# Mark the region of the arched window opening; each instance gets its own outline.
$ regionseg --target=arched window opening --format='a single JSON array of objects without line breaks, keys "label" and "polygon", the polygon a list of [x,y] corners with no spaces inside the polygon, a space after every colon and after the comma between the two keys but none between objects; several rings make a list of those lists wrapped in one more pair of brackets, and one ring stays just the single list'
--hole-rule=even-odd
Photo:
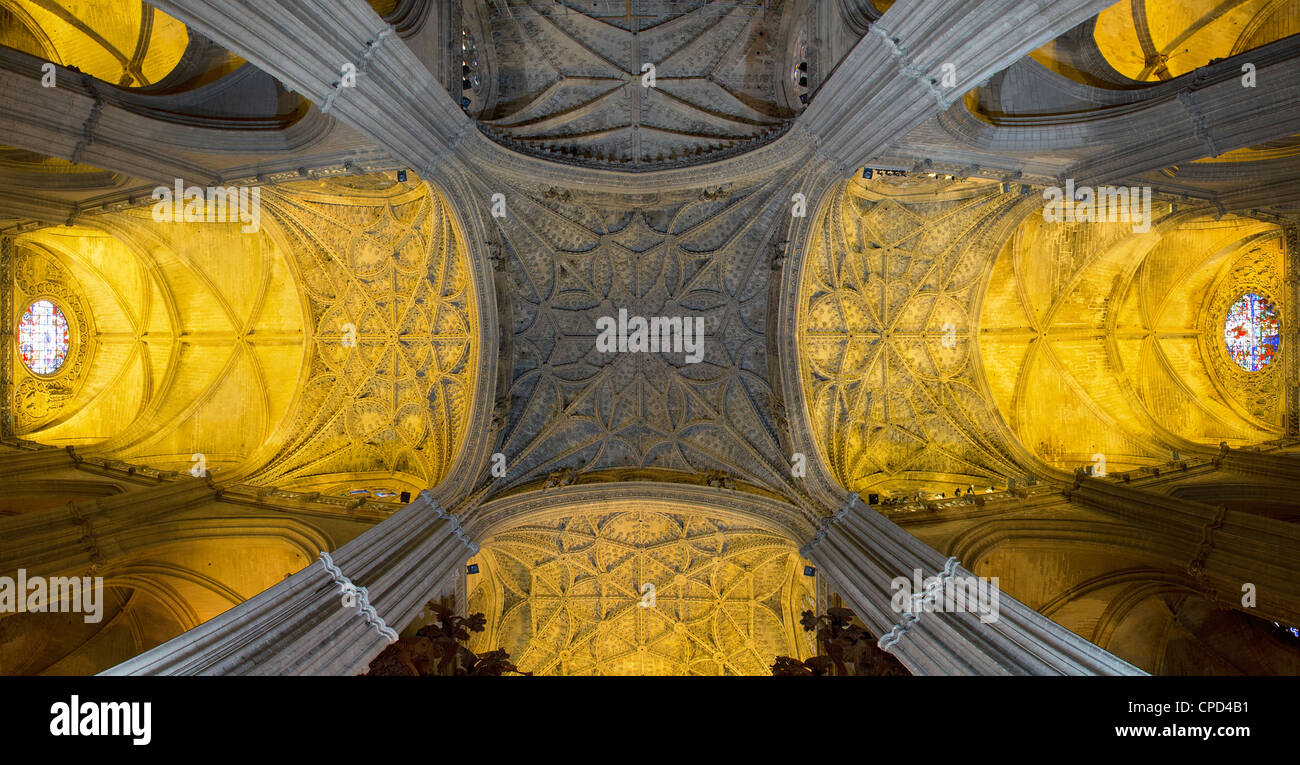
[{"label": "arched window opening", "polygon": [[1225,346],[1232,359],[1243,369],[1253,372],[1261,370],[1274,360],[1280,341],[1280,325],[1276,309],[1270,301],[1258,294],[1248,293],[1243,295],[1229,308],[1224,327]]}]

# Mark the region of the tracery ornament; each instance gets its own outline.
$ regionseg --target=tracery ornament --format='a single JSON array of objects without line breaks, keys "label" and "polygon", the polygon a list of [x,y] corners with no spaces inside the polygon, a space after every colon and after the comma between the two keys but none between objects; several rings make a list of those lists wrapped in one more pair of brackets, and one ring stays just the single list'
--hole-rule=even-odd
[{"label": "tracery ornament", "polygon": [[973,341],[981,278],[997,252],[982,243],[996,240],[988,230],[1016,203],[1017,196],[1000,193],[999,185],[912,176],[856,179],[843,183],[814,229],[801,276],[798,328],[800,372],[811,425],[819,449],[835,478],[849,491],[942,483],[986,485],[1013,468],[989,438],[1000,430],[978,382]]},{"label": "tracery ornament", "polygon": [[1276,355],[1280,339],[1280,322],[1276,309],[1268,299],[1253,293],[1246,293],[1230,306],[1224,325],[1224,337],[1226,349],[1235,362],[1244,369],[1252,372],[1259,371],[1272,362]]},{"label": "tracery ornament", "polygon": [[54,315],[50,316],[51,329],[66,334],[65,354],[55,366],[51,357],[32,368],[25,359],[35,346],[24,347],[24,329],[17,325],[15,335],[18,346],[15,350],[11,373],[17,382],[14,391],[14,424],[18,433],[37,429],[53,420],[77,393],[83,382],[96,345],[92,315],[84,299],[82,286],[52,253],[19,242],[15,247],[13,304],[24,313],[11,319],[17,324],[23,322],[29,307],[45,303],[63,317],[63,327],[59,330]]},{"label": "tracery ornament", "polygon": [[49,376],[59,372],[69,348],[69,325],[60,307],[48,299],[37,299],[26,308],[18,323],[18,345],[21,360],[30,371],[40,376]]},{"label": "tracery ornament", "polygon": [[251,482],[306,488],[338,486],[341,479],[355,482],[355,488],[420,489],[435,485],[449,470],[465,434],[479,348],[470,330],[476,308],[469,280],[467,256],[445,201],[421,181],[401,182],[371,178],[293,184],[263,200],[293,256],[312,323],[312,350],[307,378],[285,444]]},{"label": "tracery ornament", "polygon": [[[510,401],[499,450],[509,457],[506,475],[492,483],[494,493],[568,467],[584,475],[607,469],[644,468],[695,474],[718,469],[756,487],[783,488],[791,482],[789,466],[771,419],[773,393],[769,383],[765,315],[771,271],[766,257],[799,177],[701,194],[699,189],[644,195],[607,195],[575,190],[565,196],[484,174],[476,180],[479,199],[489,200],[495,189],[510,188],[508,217],[498,219],[513,325]],[[640,322],[662,316],[703,323],[698,357],[692,359],[685,349],[639,352],[608,350],[599,344],[601,320],[616,321],[622,312]]]},{"label": "tracery ornament", "polygon": [[1283,415],[1281,408],[1284,364],[1275,362],[1280,355],[1293,352],[1280,341],[1288,306],[1279,298],[1283,294],[1281,239],[1276,237],[1256,241],[1228,264],[1210,293],[1202,312],[1198,335],[1202,352],[1226,395],[1262,424],[1278,427]]},{"label": "tracery ornament", "polygon": [[475,650],[503,647],[522,669],[541,675],[765,675],[777,655],[810,656],[816,651],[810,636],[798,625],[799,614],[815,603],[815,579],[805,575],[804,563],[790,540],[753,524],[691,512],[630,511],[604,512],[598,510],[528,523],[491,537],[473,561],[481,571],[469,578],[469,610],[487,613],[486,631],[470,642]]},{"label": "tracery ornament", "polygon": [[[493,83],[482,83],[496,92],[479,126],[489,137],[511,149],[560,162],[640,172],[726,158],[761,146],[784,134],[796,117],[784,71],[788,55],[781,32],[782,8],[773,4],[714,0],[670,5],[648,16],[638,3],[604,0],[598,3],[492,3],[486,21],[489,35],[478,39],[478,56],[492,56]],[[476,110],[472,79],[466,78],[470,86],[463,94]]]}]

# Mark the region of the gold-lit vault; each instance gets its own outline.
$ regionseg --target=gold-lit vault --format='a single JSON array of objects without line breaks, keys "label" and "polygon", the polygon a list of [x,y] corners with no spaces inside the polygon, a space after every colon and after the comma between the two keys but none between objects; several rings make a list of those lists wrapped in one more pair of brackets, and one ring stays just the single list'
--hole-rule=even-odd
[{"label": "gold-lit vault", "polygon": [[[159,545],[147,545],[105,571],[102,621],[85,623],[82,613],[9,613],[0,618],[0,674],[93,675],[201,624],[269,588],[310,563],[315,554],[277,535],[274,521],[263,519],[256,529],[232,523],[214,523],[197,534],[176,534],[172,541]],[[201,513],[215,509],[211,504]]]},{"label": "gold-lit vault", "polygon": [[1135,234],[1127,223],[1046,224],[1040,215],[1031,215],[1007,243],[994,268],[980,315],[979,348],[989,389],[1017,439],[1047,464],[1068,469],[1098,463],[1094,455],[1102,454],[1108,471],[1168,461],[1171,450],[1189,445],[1252,444],[1280,436],[1283,422],[1282,363],[1275,363],[1259,372],[1246,372],[1231,361],[1224,346],[1224,321],[1228,306],[1246,291],[1264,294],[1277,306],[1285,322],[1290,309],[1282,285],[1282,233],[1273,225],[1243,218],[1199,219],[1159,224],[1148,234]]},{"label": "gold-lit vault", "polygon": [[1216,59],[1226,58],[1300,32],[1300,0],[1247,0],[1227,3],[1214,0],[1125,0],[1105,9],[1097,18],[1094,35],[1098,49],[1113,68],[1125,76],[1138,81],[1161,81],[1183,75]]},{"label": "gold-lit vault", "polygon": [[766,675],[778,654],[806,658],[816,652],[812,636],[799,625],[800,612],[816,608],[815,578],[804,575],[805,562],[787,537],[755,522],[721,517],[704,510],[658,503],[622,501],[577,508],[565,515],[527,522],[491,536],[471,562],[479,565],[479,573],[468,575],[468,611],[487,614],[487,631],[473,635],[471,649],[481,651],[505,648],[520,668],[543,675]]},{"label": "gold-lit vault", "polygon": [[0,0],[0,45],[14,48],[62,66],[74,66],[87,75],[120,87],[140,87],[157,83],[177,66],[189,43],[189,33],[181,22],[137,0]]},{"label": "gold-lit vault", "polygon": [[341,495],[358,488],[395,495],[436,485],[449,470],[465,436],[479,350],[471,331],[476,311],[466,252],[444,199],[421,180],[398,183],[389,174],[297,183],[262,189],[260,231],[243,233],[239,222],[155,222],[148,207],[93,216],[85,226],[42,228],[15,238],[15,306],[19,310],[42,296],[57,301],[73,327],[70,356],[57,374],[41,379],[13,360],[15,433],[42,443],[83,447],[93,453],[164,469],[190,471],[198,454],[216,478]]},{"label": "gold-lit vault", "polygon": [[436,485],[448,472],[463,442],[473,396],[479,344],[472,331],[477,313],[465,248],[447,203],[440,193],[418,179],[399,183],[389,174],[289,184],[268,195],[263,204],[295,265],[305,311],[312,318],[310,356],[294,409],[273,447],[264,451],[250,482],[311,491],[338,490],[340,484],[416,491]]},{"label": "gold-lit vault", "polygon": [[1002,235],[999,222],[1019,201],[1019,195],[1001,193],[998,183],[921,176],[852,179],[840,185],[814,227],[801,276],[798,323],[799,364],[808,414],[819,451],[837,481],[852,491],[902,491],[997,485],[1015,471],[990,437],[999,427],[981,392],[972,344],[981,280]]},{"label": "gold-lit vault", "polygon": [[92,225],[44,228],[15,237],[15,309],[20,311],[33,300],[52,296],[69,316],[72,336],[69,358],[57,373],[44,379],[30,373],[16,356],[12,361],[14,422],[17,435],[49,444],[88,447],[100,453],[161,468],[189,470],[200,453],[208,470],[228,472],[240,466],[273,432],[290,406],[304,360],[303,316],[291,269],[281,249],[265,233],[241,234],[239,223],[159,223],[148,207],[97,216]]}]

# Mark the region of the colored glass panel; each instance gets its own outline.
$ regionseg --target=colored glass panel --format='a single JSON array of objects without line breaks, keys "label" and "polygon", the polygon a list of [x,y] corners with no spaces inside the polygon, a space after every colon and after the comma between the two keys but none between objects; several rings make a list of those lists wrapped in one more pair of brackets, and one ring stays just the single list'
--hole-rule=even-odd
[{"label": "colored glass panel", "polygon": [[63,365],[69,346],[69,325],[62,311],[50,301],[38,300],[31,304],[20,319],[18,330],[18,344],[23,363],[36,374],[50,374],[56,371]]},{"label": "colored glass panel", "polygon": [[1249,293],[1244,295],[1229,308],[1224,327],[1225,346],[1229,354],[1238,365],[1249,371],[1259,371],[1272,362],[1276,355],[1280,340],[1280,324],[1275,307],[1266,299],[1256,294]]}]

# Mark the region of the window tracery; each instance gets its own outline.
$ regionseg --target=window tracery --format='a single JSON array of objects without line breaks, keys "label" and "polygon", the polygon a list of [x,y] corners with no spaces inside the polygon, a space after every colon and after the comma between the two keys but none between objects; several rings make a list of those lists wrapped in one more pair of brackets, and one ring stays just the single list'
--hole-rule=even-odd
[{"label": "window tracery", "polygon": [[22,362],[32,372],[39,375],[51,375],[57,373],[63,366],[70,344],[70,330],[68,321],[62,310],[49,299],[40,299],[31,303],[20,318],[18,326],[18,344]]},{"label": "window tracery", "polygon": [[1253,293],[1245,293],[1228,310],[1224,325],[1224,343],[1229,354],[1240,367],[1251,372],[1259,371],[1275,359],[1280,339],[1280,325],[1276,309],[1267,298]]}]

